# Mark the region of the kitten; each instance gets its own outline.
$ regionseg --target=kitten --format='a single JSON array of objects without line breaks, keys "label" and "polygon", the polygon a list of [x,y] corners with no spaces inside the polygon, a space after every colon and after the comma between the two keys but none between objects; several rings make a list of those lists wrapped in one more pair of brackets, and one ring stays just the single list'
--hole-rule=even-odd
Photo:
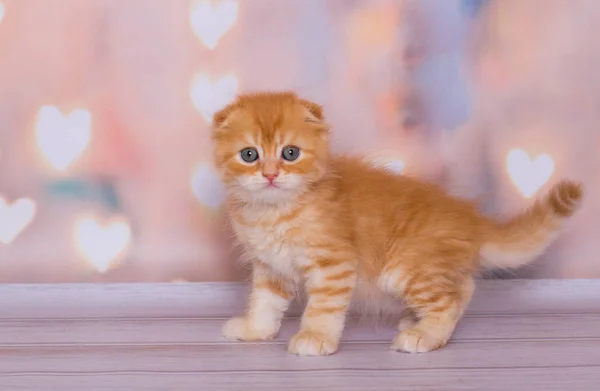
[{"label": "kitten", "polygon": [[319,105],[299,98],[292,92],[244,95],[215,115],[213,120],[214,160],[228,191],[227,208],[237,237],[251,258],[253,265],[253,278],[248,311],[244,316],[231,319],[223,327],[225,337],[246,341],[271,339],[278,333],[283,316],[301,283],[308,297],[299,331],[289,342],[289,352],[301,355],[328,355],[337,351],[350,301],[364,296],[375,297],[374,291],[403,303],[406,309],[399,326],[401,330],[392,343],[392,349],[408,352],[426,352],[445,346],[474,291],[473,275],[482,267],[517,267],[528,263],[541,254],[557,235],[563,221],[573,214],[583,195],[582,185],[563,180],[527,210],[506,222],[499,222],[480,215],[471,203],[451,197],[434,185],[387,172],[355,157],[329,155],[329,130]]}]

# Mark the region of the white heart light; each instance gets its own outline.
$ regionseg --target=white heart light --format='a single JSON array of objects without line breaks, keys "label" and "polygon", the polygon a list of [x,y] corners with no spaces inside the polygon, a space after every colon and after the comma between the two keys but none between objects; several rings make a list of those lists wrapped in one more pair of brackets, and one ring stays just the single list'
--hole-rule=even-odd
[{"label": "white heart light", "polygon": [[5,7],[3,3],[1,1],[0,4],[0,23],[2,22],[5,12]]},{"label": "white heart light", "polygon": [[394,173],[401,174],[405,168],[405,164],[402,160],[394,158],[390,156],[383,156],[379,154],[372,154],[368,159],[372,164],[373,166],[377,167],[384,168]]},{"label": "white heart light", "polygon": [[36,203],[32,200],[28,198],[22,198],[15,201],[11,204],[8,204],[4,198],[0,197],[0,242],[7,244],[11,243],[29,224],[34,218],[36,211]]},{"label": "white heart light", "polygon": [[209,0],[201,0],[196,3],[190,14],[190,22],[193,30],[196,35],[204,44],[208,49],[213,50],[217,45],[219,40],[236,22],[238,11],[238,5],[237,1],[231,0],[224,0],[215,5]]},{"label": "white heart light", "polygon": [[213,209],[217,209],[223,202],[225,198],[225,187],[212,167],[208,164],[198,164],[195,168],[192,174],[191,181],[192,191],[198,201],[203,204]]},{"label": "white heart light", "polygon": [[91,138],[91,115],[89,111],[82,109],[75,110],[66,117],[62,114],[58,108],[51,106],[44,106],[39,110],[36,130],[37,142],[42,153],[48,162],[56,169],[63,172],[89,145]]},{"label": "white heart light", "polygon": [[94,218],[89,217],[85,217],[80,219],[76,222],[75,229],[76,245],[78,250],[82,257],[101,273],[106,272],[113,263],[117,261],[125,255],[131,238],[131,229],[125,218],[114,218],[109,222],[103,225],[97,222]]},{"label": "white heart light", "polygon": [[213,82],[206,76],[199,75],[195,77],[192,83],[190,94],[193,103],[195,107],[202,115],[207,122],[211,122],[214,114],[234,99],[237,93],[238,85],[237,79],[233,76],[225,76],[214,82]]},{"label": "white heart light", "polygon": [[391,171],[400,174],[402,173],[405,167],[405,165],[403,161],[399,160],[391,160],[385,163],[384,162],[384,167],[388,168]]},{"label": "white heart light", "polygon": [[554,163],[551,157],[545,153],[538,156],[533,161],[530,157],[524,150],[518,149],[513,149],[508,152],[506,160],[507,169],[511,179],[521,193],[527,198],[531,198],[551,177],[554,171]]}]

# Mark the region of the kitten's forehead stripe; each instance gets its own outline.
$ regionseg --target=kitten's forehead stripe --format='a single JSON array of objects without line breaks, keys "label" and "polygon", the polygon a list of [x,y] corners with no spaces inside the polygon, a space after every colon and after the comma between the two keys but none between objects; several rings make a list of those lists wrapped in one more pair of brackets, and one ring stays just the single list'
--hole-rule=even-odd
[{"label": "kitten's forehead stripe", "polygon": [[271,113],[268,112],[264,113],[261,112],[260,115],[254,114],[254,122],[255,122],[257,131],[261,134],[263,138],[262,142],[274,142],[276,138],[277,129],[281,127],[284,121],[283,113],[279,112]]}]

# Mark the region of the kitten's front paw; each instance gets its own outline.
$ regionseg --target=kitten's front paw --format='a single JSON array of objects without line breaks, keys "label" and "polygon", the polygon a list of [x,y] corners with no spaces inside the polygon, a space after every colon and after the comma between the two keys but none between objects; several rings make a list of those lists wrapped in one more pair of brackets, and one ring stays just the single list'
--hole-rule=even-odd
[{"label": "kitten's front paw", "polygon": [[300,331],[293,336],[288,347],[288,352],[302,356],[324,356],[332,354],[336,352],[339,345],[339,341],[329,337],[325,334],[312,331]]},{"label": "kitten's front paw", "polygon": [[400,332],[393,341],[392,349],[399,351],[402,351],[410,353],[422,353],[431,351],[442,347],[446,345],[447,341],[435,337],[430,335],[418,328],[410,328]]},{"label": "kitten's front paw", "polygon": [[236,317],[227,321],[222,328],[222,333],[226,338],[231,340],[252,341],[270,340],[274,338],[278,330],[271,328],[258,328],[250,322],[248,318],[244,317]]}]

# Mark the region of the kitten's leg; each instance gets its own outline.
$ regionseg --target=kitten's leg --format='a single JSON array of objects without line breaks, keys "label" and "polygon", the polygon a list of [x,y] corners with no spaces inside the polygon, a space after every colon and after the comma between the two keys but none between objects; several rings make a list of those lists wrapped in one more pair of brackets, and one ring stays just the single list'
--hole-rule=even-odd
[{"label": "kitten's leg", "polygon": [[393,349],[412,353],[427,352],[445,346],[452,334],[465,309],[470,301],[474,291],[474,282],[472,277],[453,278],[440,273],[439,275],[427,275],[420,279],[418,277],[410,279],[412,284],[408,284],[404,290],[404,299],[407,305],[414,310],[420,320],[413,326],[401,331],[394,340],[392,345]]},{"label": "kitten's leg", "polygon": [[306,291],[309,298],[301,321],[300,330],[290,341],[288,349],[292,353],[304,356],[320,356],[332,354],[337,351],[344,327],[346,314],[356,282],[356,275],[355,266],[345,257],[338,258],[325,258],[319,259],[304,270],[304,274],[306,278]]},{"label": "kitten's leg", "polygon": [[284,314],[294,296],[295,284],[291,281],[287,281],[273,274],[269,267],[259,262],[255,262],[253,268],[252,290],[250,294],[248,311],[244,316],[233,318],[226,322],[222,331],[225,338],[247,341],[267,340],[274,338],[279,331]]},{"label": "kitten's leg", "polygon": [[413,309],[408,307],[405,307],[400,315],[400,321],[398,327],[399,330],[402,331],[411,328],[417,324],[418,320],[417,315]]}]

